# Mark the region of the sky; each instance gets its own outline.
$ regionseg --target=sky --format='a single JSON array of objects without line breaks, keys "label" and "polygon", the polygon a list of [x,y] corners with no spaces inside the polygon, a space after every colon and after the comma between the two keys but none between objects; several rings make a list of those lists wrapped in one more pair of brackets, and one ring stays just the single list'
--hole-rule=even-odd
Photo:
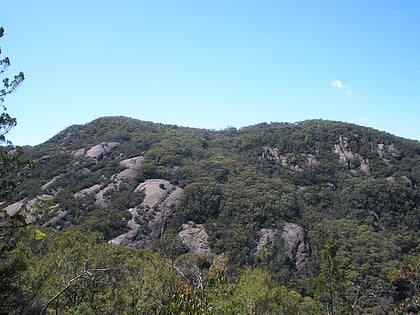
[{"label": "sky", "polygon": [[414,0],[200,0],[152,0],[89,0],[58,1],[54,0],[21,0],[1,3],[0,24],[6,31],[0,42],[2,59],[8,55],[12,64],[5,75],[11,78],[20,71],[25,72],[25,81],[14,93],[6,97],[4,104],[10,115],[17,118],[18,124],[7,136],[16,145],[34,145],[42,143],[70,125],[87,123],[101,116],[126,116],[152,122],[210,129],[239,128],[264,122],[295,122],[311,119],[337,120],[370,127],[410,139],[420,140],[420,1]]}]

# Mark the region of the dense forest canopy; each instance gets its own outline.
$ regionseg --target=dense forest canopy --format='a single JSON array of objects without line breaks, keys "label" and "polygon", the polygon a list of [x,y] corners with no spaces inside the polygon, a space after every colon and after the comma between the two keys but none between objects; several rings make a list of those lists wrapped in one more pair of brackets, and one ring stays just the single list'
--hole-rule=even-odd
[{"label": "dense forest canopy", "polygon": [[182,314],[341,314],[382,314],[396,311],[402,313],[418,308],[418,294],[420,191],[420,143],[372,129],[342,122],[311,120],[294,123],[264,123],[239,129],[231,128],[217,131],[158,124],[124,117],[104,117],[87,124],[68,127],[45,143],[25,149],[26,158],[36,163],[27,179],[16,187],[10,200],[2,205],[10,214],[25,211],[28,226],[17,233],[22,268],[16,279],[17,296],[9,301],[17,313],[50,312],[67,313]]}]

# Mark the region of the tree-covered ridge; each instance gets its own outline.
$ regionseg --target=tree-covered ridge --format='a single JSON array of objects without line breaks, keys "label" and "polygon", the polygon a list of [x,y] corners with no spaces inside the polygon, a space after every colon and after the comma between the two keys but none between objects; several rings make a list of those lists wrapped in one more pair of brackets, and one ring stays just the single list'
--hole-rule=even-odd
[{"label": "tree-covered ridge", "polygon": [[[413,306],[418,295],[418,279],[410,272],[419,256],[420,178],[420,142],[396,137],[373,129],[340,122],[313,120],[296,123],[265,123],[240,129],[230,128],[217,131],[156,124],[123,117],[104,117],[85,125],[70,126],[42,145],[26,149],[27,157],[35,161],[36,166],[27,181],[19,185],[13,200],[28,205],[35,198],[49,199],[53,205],[39,219],[38,223],[46,227],[44,233],[54,239],[67,230],[77,227],[77,233],[98,233],[100,239],[118,243],[124,235],[123,245],[139,249],[145,247],[166,257],[168,272],[174,271],[173,282],[186,284],[161,299],[159,309],[180,315],[182,306],[192,314],[190,307],[201,305],[201,313],[230,314],[281,314],[317,312],[321,314],[380,314],[389,312],[399,305],[400,309]],[[105,269],[112,265],[111,261],[106,264],[92,265],[91,269]],[[94,299],[104,293],[110,282],[106,280]],[[57,300],[52,305],[58,309],[70,303]],[[49,246],[39,258],[41,265],[50,252]],[[60,291],[46,295],[41,305]],[[220,261],[224,261],[222,271],[216,271]],[[79,275],[75,272],[67,277],[68,281]]]}]

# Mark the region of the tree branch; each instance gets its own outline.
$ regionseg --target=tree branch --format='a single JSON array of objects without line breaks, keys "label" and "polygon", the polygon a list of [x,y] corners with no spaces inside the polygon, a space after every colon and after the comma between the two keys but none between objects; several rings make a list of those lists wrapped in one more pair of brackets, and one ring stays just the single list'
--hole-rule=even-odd
[{"label": "tree branch", "polygon": [[107,271],[110,269],[89,269],[84,271],[80,274],[70,280],[69,281],[65,287],[48,301],[41,311],[40,315],[46,314],[45,313],[49,305],[53,302],[62,294],[67,290],[77,281],[81,279],[86,276],[91,277],[93,276],[92,272],[99,271]]}]

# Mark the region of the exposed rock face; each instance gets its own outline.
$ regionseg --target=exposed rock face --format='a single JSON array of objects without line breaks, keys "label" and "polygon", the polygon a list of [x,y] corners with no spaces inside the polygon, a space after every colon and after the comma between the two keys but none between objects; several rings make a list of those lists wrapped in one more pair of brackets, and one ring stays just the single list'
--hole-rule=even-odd
[{"label": "exposed rock face", "polygon": [[21,200],[23,201],[16,202],[4,208],[4,209],[7,213],[10,216],[14,215],[26,204],[26,200]]},{"label": "exposed rock face", "polygon": [[110,154],[119,144],[118,142],[103,142],[103,143],[96,145],[91,148],[85,153],[85,157],[88,158],[92,158],[98,160],[96,161],[102,160],[105,156]]},{"label": "exposed rock face", "polygon": [[128,210],[131,213],[132,217],[128,222],[127,226],[130,230],[127,232],[118,236],[115,238],[109,241],[111,243],[123,246],[131,247],[135,247],[135,243],[133,243],[133,241],[138,233],[140,226],[136,221],[136,218],[139,216],[136,208],[132,208]]},{"label": "exposed rock face", "polygon": [[287,168],[292,171],[301,171],[304,167],[311,166],[315,165],[319,163],[314,156],[315,155],[309,154],[303,154],[303,153],[299,155],[294,154],[290,154],[280,155],[280,159],[282,166]]},{"label": "exposed rock face", "polygon": [[394,144],[393,143],[388,146],[388,151],[391,156],[396,159],[401,159],[401,157],[402,157],[400,152],[396,149]]},{"label": "exposed rock face", "polygon": [[414,187],[412,180],[406,176],[401,176],[402,181],[406,183],[409,187]]},{"label": "exposed rock face", "polygon": [[277,148],[272,148],[268,146],[264,146],[262,149],[262,153],[261,157],[264,159],[267,159],[270,163],[275,164],[279,161],[279,156]]},{"label": "exposed rock face", "polygon": [[204,225],[200,224],[196,224],[193,222],[189,222],[182,225],[182,231],[177,234],[183,244],[189,249],[189,251],[195,254],[206,254],[210,252],[210,249],[208,241],[208,235],[204,227]]},{"label": "exposed rock face", "polygon": [[93,186],[83,189],[80,191],[74,194],[74,197],[77,198],[81,198],[89,194],[91,194],[95,193],[101,189],[101,185],[97,184],[93,185]]},{"label": "exposed rock face", "polygon": [[362,159],[364,158],[360,159],[360,170],[367,175],[371,174],[370,173],[370,169],[371,171],[368,159]]},{"label": "exposed rock face", "polygon": [[346,163],[355,159],[355,156],[351,150],[351,146],[350,145],[347,137],[344,137],[340,136],[339,140],[339,144],[334,145],[334,152],[339,155],[339,162],[342,163]]},{"label": "exposed rock face", "polygon": [[386,161],[387,165],[389,162],[389,160],[386,160],[385,157],[385,145],[383,143],[379,143],[377,146],[377,151],[379,156],[382,160]]},{"label": "exposed rock face", "polygon": [[302,227],[296,224],[292,223],[285,223],[281,236],[284,242],[285,252],[290,259],[295,262],[296,269],[300,272],[303,272],[306,262],[310,255],[310,250],[307,241],[306,233]]},{"label": "exposed rock face", "polygon": [[409,177],[405,176],[397,177],[391,176],[386,178],[387,181],[390,182],[394,183],[398,181],[398,182],[403,183],[408,187],[415,187],[412,180]]},{"label": "exposed rock face", "polygon": [[[30,199],[24,199],[20,201],[14,203],[4,208],[4,211],[6,211],[8,215],[12,216],[14,215],[24,207],[26,207],[25,212],[24,210],[23,214],[25,217],[27,223],[31,223],[35,221],[34,212],[37,211],[38,207],[39,201],[44,200],[53,200],[54,196],[50,195],[43,195]],[[52,208],[54,207],[49,207]]]},{"label": "exposed rock face", "polygon": [[256,255],[262,253],[268,244],[274,245],[278,242],[280,237],[283,241],[285,254],[294,264],[299,273],[303,272],[307,260],[310,256],[310,251],[307,239],[306,233],[302,227],[293,223],[286,223],[285,222],[281,236],[278,229],[270,228],[264,228],[259,231],[259,239],[256,248]]},{"label": "exposed rock face", "polygon": [[85,154],[85,149],[81,148],[83,149],[76,150],[71,152],[71,155],[74,157],[79,158],[84,156]]},{"label": "exposed rock face", "polygon": [[266,245],[270,243],[273,244],[277,241],[277,229],[274,229],[262,228],[259,233],[259,240],[257,244],[256,250],[256,254],[260,254]]},{"label": "exposed rock face", "polygon": [[141,165],[141,163],[144,159],[144,157],[142,156],[137,156],[139,157],[135,157],[121,161],[120,165],[126,168],[126,169],[122,171],[114,177],[116,181],[121,181],[130,180],[134,178],[137,172]]},{"label": "exposed rock face", "polygon": [[[159,239],[162,234],[164,230],[166,221],[170,216],[175,209],[182,191],[182,189],[166,181],[168,185],[165,184],[166,190],[168,190],[167,194],[160,199],[156,203],[152,205],[151,202],[155,197],[156,199],[156,194],[151,193],[144,201],[144,205],[151,205],[156,209],[152,218],[148,223],[148,227],[152,233],[150,235],[153,242]],[[158,187],[162,190],[160,183],[157,183]],[[146,188],[146,196],[150,190]],[[151,190],[157,190],[156,185]]]},{"label": "exposed rock face", "polygon": [[339,163],[347,165],[353,174],[359,170],[367,175],[371,174],[370,173],[370,167],[368,158],[364,158],[358,153],[352,152],[348,137],[339,136],[339,144],[334,145],[334,152],[338,155],[339,159]]},{"label": "exposed rock face", "polygon": [[60,176],[55,176],[55,177],[46,183],[42,186],[41,185],[41,190],[46,190],[50,188],[57,180],[58,178],[59,180]]},{"label": "exposed rock face", "polygon": [[397,160],[401,158],[401,154],[400,153],[396,148],[394,144],[386,145],[380,142],[377,146],[377,151],[380,158],[384,161],[386,165],[391,166],[391,159],[393,158],[397,159]]},{"label": "exposed rock face", "polygon": [[121,165],[128,169],[136,170],[140,167],[141,163],[144,159],[144,157],[142,156],[139,156],[131,158],[121,161],[120,164]]},{"label": "exposed rock face", "polygon": [[101,207],[107,207],[109,204],[109,198],[113,191],[117,190],[119,185],[115,182],[111,182],[103,188],[102,187],[102,186],[97,184],[90,188],[87,189],[91,189],[94,188],[98,186],[101,188],[96,192],[95,197],[95,204]]},{"label": "exposed rock face", "polygon": [[310,154],[294,154],[288,153],[280,155],[277,148],[272,148],[268,146],[263,146],[261,157],[269,161],[270,163],[275,164],[279,163],[283,166],[293,171],[301,171],[303,167],[315,165],[319,163],[316,159],[314,155]]},{"label": "exposed rock face", "polygon": [[165,228],[166,221],[174,211],[182,191],[180,187],[173,185],[169,181],[161,179],[149,179],[139,185],[134,191],[144,191],[145,197],[139,208],[133,208],[129,210],[132,214],[132,218],[128,224],[130,231],[119,236],[110,241],[112,243],[126,246],[134,248],[140,248],[151,247],[161,236]]},{"label": "exposed rock face", "polygon": [[159,239],[164,230],[166,221],[174,210],[182,191],[181,188],[171,184],[169,181],[161,179],[150,179],[139,185],[135,191],[144,191],[145,197],[141,205],[143,214],[147,217],[151,217],[147,225],[150,232],[147,242],[153,243]]},{"label": "exposed rock face", "polygon": [[61,220],[65,218],[68,212],[66,211],[59,211],[57,215],[49,220],[41,226],[48,227],[53,227],[57,229],[60,229],[60,226],[57,225]]},{"label": "exposed rock face", "polygon": [[160,201],[164,200],[167,194],[175,188],[169,181],[161,179],[150,179],[138,185],[135,191],[145,191],[145,197],[142,206],[147,207],[152,207],[160,203]]},{"label": "exposed rock face", "polygon": [[316,165],[320,163],[316,160],[316,159],[314,155],[310,154],[305,154],[304,157],[305,155],[308,165]]},{"label": "exposed rock face", "polygon": [[114,174],[111,178],[109,183],[105,186],[105,188],[103,184],[96,184],[92,186],[75,193],[75,198],[80,198],[93,193],[95,194],[96,204],[105,208],[107,204],[107,198],[105,197],[107,193],[111,193],[119,188],[122,182],[132,180],[135,176],[139,167],[144,159],[141,155],[137,157],[135,157],[121,161],[119,164],[127,168],[117,174]]}]

